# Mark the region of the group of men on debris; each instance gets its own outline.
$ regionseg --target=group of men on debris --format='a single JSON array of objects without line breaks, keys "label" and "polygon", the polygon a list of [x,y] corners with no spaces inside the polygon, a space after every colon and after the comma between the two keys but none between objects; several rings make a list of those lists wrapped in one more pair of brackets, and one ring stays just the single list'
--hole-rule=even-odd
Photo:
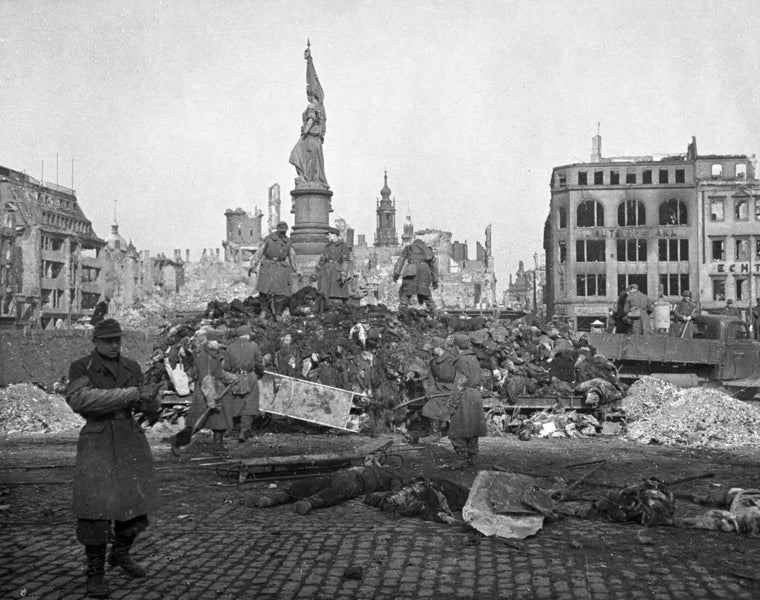
[{"label": "group of men on debris", "polygon": [[[642,335],[653,333],[653,329],[650,318],[655,308],[655,304],[647,295],[640,291],[638,284],[632,283],[626,289],[622,290],[610,313],[610,321],[608,325],[608,331],[627,334]],[[669,331],[670,335],[678,337],[689,337],[688,323],[701,312],[699,307],[694,301],[690,290],[684,290],[681,294],[681,299],[671,307],[670,312],[671,321]],[[760,340],[760,298],[757,298],[755,306],[751,309],[748,320],[752,327],[755,339]],[[741,317],[741,311],[734,304],[732,299],[726,299],[726,305],[721,309],[720,314],[737,317]]]},{"label": "group of men on debris", "polygon": [[[291,239],[287,236],[288,224],[280,220],[274,232],[265,238],[253,258],[249,271],[249,276],[257,273],[256,289],[262,304],[263,314],[281,318],[292,292],[292,276],[299,273],[296,254]],[[419,239],[404,247],[394,267],[393,280],[403,279],[399,291],[399,309],[408,308],[412,297],[430,310],[436,310],[431,291],[437,289],[439,279],[436,259],[432,248]],[[345,303],[350,296],[349,282],[351,257],[349,248],[340,238],[340,230],[331,226],[327,231],[327,241],[317,262],[315,271],[311,277],[311,282],[328,303]]]}]

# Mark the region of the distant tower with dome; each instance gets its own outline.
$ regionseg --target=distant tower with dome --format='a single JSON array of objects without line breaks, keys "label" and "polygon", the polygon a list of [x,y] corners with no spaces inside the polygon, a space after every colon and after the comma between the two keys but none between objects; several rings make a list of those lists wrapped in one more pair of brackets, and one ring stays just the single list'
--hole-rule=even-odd
[{"label": "distant tower with dome", "polygon": [[398,239],[396,231],[395,218],[396,210],[395,203],[395,199],[391,200],[391,190],[388,186],[387,182],[388,178],[386,169],[384,176],[384,185],[381,190],[381,198],[377,202],[376,215],[377,213],[377,226],[375,236],[375,247],[393,247],[398,246]]}]

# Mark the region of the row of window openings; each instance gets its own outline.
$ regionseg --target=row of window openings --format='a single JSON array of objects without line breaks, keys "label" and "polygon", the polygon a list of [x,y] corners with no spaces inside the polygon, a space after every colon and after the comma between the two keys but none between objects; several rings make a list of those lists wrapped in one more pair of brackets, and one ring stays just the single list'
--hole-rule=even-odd
[{"label": "row of window openings", "polygon": [[[658,244],[658,261],[663,262],[680,262],[689,260],[689,245],[687,239],[659,239]],[[645,262],[647,258],[647,239],[621,239],[616,241],[617,257],[617,262]],[[606,246],[606,240],[576,240],[576,262],[606,262],[605,250]],[[558,256],[560,264],[567,262],[567,242],[558,242]],[[760,241],[758,241],[758,252],[760,252]]]},{"label": "row of window openings", "polygon": [[85,233],[88,229],[87,223],[79,221],[57,214],[44,212],[43,215],[43,221],[47,224],[68,229],[72,229],[75,231]]},{"label": "row of window openings", "polygon": [[[662,202],[659,208],[658,221],[661,226],[687,225],[688,221],[687,208],[685,202],[673,199]],[[577,227],[601,227],[605,226],[604,208],[600,202],[588,200],[579,204],[576,211],[576,219]],[[622,227],[633,226],[646,226],[646,211],[643,203],[635,200],[621,202],[618,206],[617,225]],[[566,207],[559,207],[558,212],[558,229],[567,229],[567,211]]]},{"label": "row of window openings", "polygon": [[[734,251],[733,260],[738,262],[750,260],[750,241],[746,239],[734,239]],[[727,244],[725,239],[715,239],[711,241],[711,260],[716,261],[727,261],[726,250]],[[752,256],[753,260],[760,260],[760,240],[755,240],[755,250]]]},{"label": "row of window openings", "polygon": [[[607,296],[606,287],[606,274],[578,274],[576,278],[576,296]],[[689,274],[659,274],[659,281],[660,290],[663,295],[677,297],[684,291],[689,289]],[[642,293],[647,294],[648,274],[619,274],[617,277],[618,289],[622,290],[626,289],[632,284],[637,284]]]},{"label": "row of window openings", "polygon": [[[50,290],[42,289],[41,302],[43,308],[62,308],[62,303],[65,297],[65,290]],[[99,300],[99,294],[82,292],[81,297],[81,310],[87,310],[93,309]],[[76,291],[72,289],[69,292],[69,301],[72,305],[75,303]]]},{"label": "row of window openings", "polygon": [[[743,198],[734,199],[733,216],[735,221],[748,221],[750,212],[749,207],[750,206],[749,199]],[[725,220],[725,199],[721,198],[714,198],[710,200],[710,220],[714,222]],[[760,221],[760,197],[754,197],[754,211],[755,219]]]},{"label": "row of window openings", "polygon": [[[724,169],[721,163],[711,164],[711,179],[722,179]],[[658,169],[658,184],[670,184],[670,169]],[[637,169],[631,168],[626,170],[625,177],[625,184],[637,184]],[[619,185],[621,181],[621,174],[619,170],[609,170],[609,185]],[[746,164],[736,164],[735,169],[735,179],[746,179]],[[653,169],[643,169],[642,174],[642,184],[653,184]],[[593,185],[604,185],[604,170],[594,170],[593,175]],[[577,185],[588,185],[589,178],[587,171],[577,171]],[[685,183],[685,169],[675,169],[674,178],[674,183]],[[558,172],[558,186],[567,186],[567,177],[565,172]]]}]

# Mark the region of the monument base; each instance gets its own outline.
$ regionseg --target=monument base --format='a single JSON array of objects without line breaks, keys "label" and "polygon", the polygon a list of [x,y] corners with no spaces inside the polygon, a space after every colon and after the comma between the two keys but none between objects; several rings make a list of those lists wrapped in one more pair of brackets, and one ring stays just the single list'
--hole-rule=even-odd
[{"label": "monument base", "polygon": [[292,206],[291,212],[295,215],[291,239],[296,255],[296,263],[303,276],[303,281],[308,283],[308,279],[315,270],[316,264],[327,240],[327,231],[329,227],[329,214],[332,210],[331,203],[333,192],[328,189],[303,187],[291,190]]}]

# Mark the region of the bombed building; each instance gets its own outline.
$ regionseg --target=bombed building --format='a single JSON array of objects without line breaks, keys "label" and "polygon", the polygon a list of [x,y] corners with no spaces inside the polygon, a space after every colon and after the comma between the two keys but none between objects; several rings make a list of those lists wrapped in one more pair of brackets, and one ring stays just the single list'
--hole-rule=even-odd
[{"label": "bombed building", "polygon": [[148,253],[140,253],[118,233],[118,225],[114,224],[110,238],[105,240],[97,236],[78,202],[73,189],[36,179],[22,172],[0,166],[0,324],[7,326],[51,327],[58,323],[68,324],[79,317],[89,314],[99,300],[109,298],[120,304],[130,304],[155,291],[174,291],[183,281],[182,260],[175,251],[174,260],[161,256],[152,259]]},{"label": "bombed building", "polygon": [[601,136],[596,135],[593,140],[591,161],[555,167],[552,172],[550,210],[545,224],[544,239],[547,267],[546,297],[548,312],[573,320],[582,329],[597,318],[605,318],[621,290],[634,283],[653,300],[661,296],[673,303],[684,290],[690,290],[703,309],[720,309],[728,298],[746,312],[753,298],[760,296],[760,182],[756,180],[754,158],[746,155],[699,155],[694,137],[685,152],[677,155],[602,157]]}]

